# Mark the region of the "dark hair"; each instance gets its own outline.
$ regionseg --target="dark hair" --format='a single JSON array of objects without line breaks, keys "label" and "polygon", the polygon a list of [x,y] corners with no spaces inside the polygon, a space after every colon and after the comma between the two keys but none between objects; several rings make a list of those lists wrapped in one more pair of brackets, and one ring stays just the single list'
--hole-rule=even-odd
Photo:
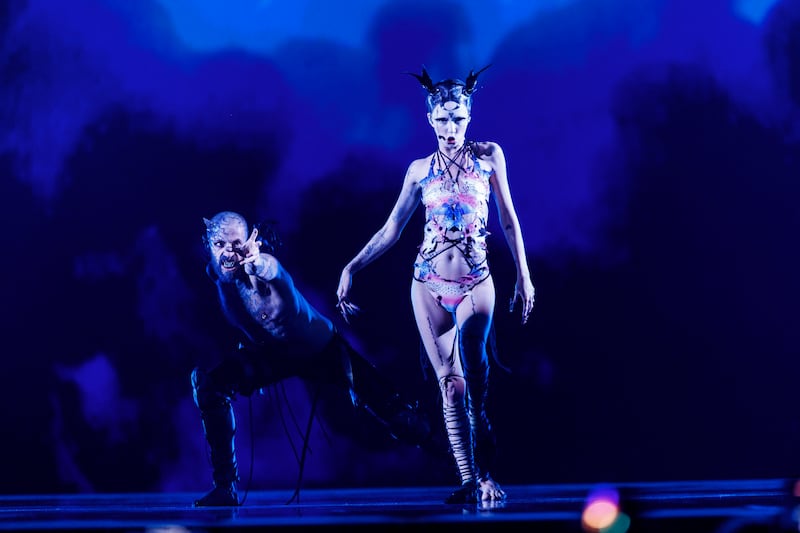
[{"label": "dark hair", "polygon": [[261,251],[272,254],[284,243],[281,240],[276,228],[277,222],[273,220],[266,220],[253,225],[258,230],[259,236],[257,240],[262,242]]}]

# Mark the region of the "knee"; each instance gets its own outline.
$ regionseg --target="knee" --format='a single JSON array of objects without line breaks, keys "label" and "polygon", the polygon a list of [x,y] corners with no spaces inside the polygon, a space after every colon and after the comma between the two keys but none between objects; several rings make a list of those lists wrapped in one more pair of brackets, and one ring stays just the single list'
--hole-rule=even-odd
[{"label": "knee", "polygon": [[226,397],[213,386],[213,381],[207,372],[199,367],[195,367],[191,373],[191,381],[193,392],[193,398],[196,406],[202,410],[207,410],[212,407],[224,405]]},{"label": "knee", "polygon": [[455,375],[447,375],[439,379],[439,384],[443,400],[446,405],[453,406],[458,404],[464,401],[466,394],[466,382],[464,377]]},{"label": "knee", "polygon": [[207,373],[199,367],[195,367],[192,371],[190,376],[193,394],[193,398],[196,405],[200,408],[200,399],[202,396],[202,392],[204,389],[204,384],[207,380]]}]

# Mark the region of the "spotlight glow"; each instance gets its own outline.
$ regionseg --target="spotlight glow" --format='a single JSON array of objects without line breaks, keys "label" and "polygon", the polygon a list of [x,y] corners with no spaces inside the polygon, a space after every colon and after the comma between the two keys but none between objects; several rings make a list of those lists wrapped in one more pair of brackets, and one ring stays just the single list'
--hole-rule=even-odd
[{"label": "spotlight glow", "polygon": [[762,23],[773,6],[778,3],[778,0],[735,0],[733,7],[734,13],[742,19],[757,25]]},{"label": "spotlight glow", "polygon": [[615,488],[605,485],[598,485],[591,490],[587,497],[585,506],[581,515],[582,529],[588,533],[626,533],[630,524],[630,519],[620,511],[619,502],[619,493]]},{"label": "spotlight glow", "polygon": [[597,532],[610,527],[618,517],[619,509],[615,502],[604,498],[597,498],[587,504],[582,513],[582,523],[586,531]]}]

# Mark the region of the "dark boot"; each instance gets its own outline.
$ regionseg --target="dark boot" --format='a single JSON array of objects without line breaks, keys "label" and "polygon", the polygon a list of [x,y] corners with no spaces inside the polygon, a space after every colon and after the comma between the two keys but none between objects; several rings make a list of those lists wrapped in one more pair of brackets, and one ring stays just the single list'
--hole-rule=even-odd
[{"label": "dark boot", "polygon": [[210,459],[213,470],[213,476],[214,488],[204,496],[194,502],[194,507],[221,506],[238,506],[239,502],[236,489],[236,483],[239,479],[234,443],[235,427],[235,420],[233,410],[230,402],[226,400],[223,405],[201,412],[203,427],[210,449]]},{"label": "dark boot", "polygon": [[227,486],[217,485],[215,481],[215,487],[205,495],[194,502],[194,507],[214,507],[237,506],[240,504],[239,503],[235,484],[232,483]]},{"label": "dark boot", "polygon": [[477,503],[480,499],[479,493],[477,485],[474,481],[468,481],[448,496],[445,500],[445,504],[470,504]]}]

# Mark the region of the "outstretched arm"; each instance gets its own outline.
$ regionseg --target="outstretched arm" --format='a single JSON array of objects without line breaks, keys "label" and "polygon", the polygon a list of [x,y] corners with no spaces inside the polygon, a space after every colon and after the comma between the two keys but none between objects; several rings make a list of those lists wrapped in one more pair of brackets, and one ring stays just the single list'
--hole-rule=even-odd
[{"label": "outstretched arm", "polygon": [[486,143],[487,152],[484,159],[491,164],[494,170],[492,181],[495,200],[498,210],[500,220],[505,237],[516,265],[517,277],[513,295],[510,302],[510,308],[512,312],[518,299],[522,302],[522,324],[526,323],[534,305],[535,297],[535,290],[532,283],[521,229],[517,214],[514,207],[507,176],[507,171],[505,158],[500,146],[494,143]]},{"label": "outstretched arm", "polygon": [[372,236],[368,242],[344,268],[341,274],[339,285],[337,290],[338,306],[344,317],[359,309],[348,300],[349,291],[352,285],[352,275],[379,257],[387,250],[396,243],[415,208],[419,198],[419,186],[414,169],[418,162],[414,162],[408,168],[400,194],[388,218],[382,227]]}]

